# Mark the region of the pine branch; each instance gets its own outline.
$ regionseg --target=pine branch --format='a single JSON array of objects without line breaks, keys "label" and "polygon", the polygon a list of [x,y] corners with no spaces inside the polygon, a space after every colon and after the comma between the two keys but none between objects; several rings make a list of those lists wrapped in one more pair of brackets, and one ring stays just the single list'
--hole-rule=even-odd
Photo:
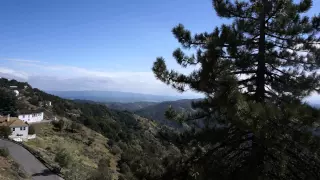
[{"label": "pine branch", "polygon": [[256,73],[256,70],[240,70],[242,71],[236,71],[230,73],[232,74],[251,74]]},{"label": "pine branch", "polygon": [[[291,39],[287,39],[283,37],[282,37],[267,33],[265,33],[266,35],[271,37],[274,38],[286,41],[298,42],[296,41],[294,41],[294,40],[290,38]],[[300,43],[300,42],[299,41],[299,43]]]},{"label": "pine branch", "polygon": [[320,43],[318,42],[308,41],[304,39],[297,39],[297,36],[295,39],[292,37],[287,39],[287,38],[282,37],[271,34],[266,32],[265,34],[268,36],[272,37],[273,38],[279,39],[285,41],[289,41],[293,43],[297,44],[301,43],[309,45],[320,45]]},{"label": "pine branch", "polygon": [[254,21],[258,21],[258,19],[251,16],[242,16],[241,14],[230,11],[227,7],[225,10],[231,15],[234,17],[236,17],[244,19],[249,19]]},{"label": "pine branch", "polygon": [[293,59],[289,59],[282,56],[280,56],[276,54],[271,54],[271,55],[276,57],[277,58],[287,61],[301,64],[318,65],[315,63],[307,62],[295,60]]},{"label": "pine branch", "polygon": [[256,78],[254,75],[253,77],[242,80],[238,81],[238,84],[244,84],[251,81],[256,80]]},{"label": "pine branch", "polygon": [[279,44],[273,41],[273,43],[272,41],[273,45],[279,48],[286,50],[291,50],[295,52],[298,52],[296,51],[301,52],[308,52],[310,51],[304,50],[303,50],[300,48],[293,48],[292,46],[288,47],[290,46],[284,46],[283,44]]},{"label": "pine branch", "polygon": [[271,64],[270,63],[266,63],[270,66],[271,66],[272,69],[277,71],[285,75],[286,75],[290,76],[291,75],[277,68]]},{"label": "pine branch", "polygon": [[268,23],[268,21],[272,18],[273,18],[274,15],[278,12],[279,12],[280,9],[283,8],[283,6],[282,8],[283,4],[281,1],[280,4],[279,3],[277,7],[271,15],[270,14],[268,19],[267,17],[267,20],[264,22]]}]

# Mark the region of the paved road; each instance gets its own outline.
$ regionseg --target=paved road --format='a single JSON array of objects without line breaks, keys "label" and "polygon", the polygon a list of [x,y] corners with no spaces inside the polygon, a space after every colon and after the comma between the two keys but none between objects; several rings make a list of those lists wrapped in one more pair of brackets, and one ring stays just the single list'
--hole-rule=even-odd
[{"label": "paved road", "polygon": [[28,151],[22,147],[12,142],[0,139],[0,147],[7,147],[9,151],[11,156],[17,163],[21,165],[27,173],[31,176],[33,180],[64,180],[55,174],[54,174],[48,169],[39,161]]}]

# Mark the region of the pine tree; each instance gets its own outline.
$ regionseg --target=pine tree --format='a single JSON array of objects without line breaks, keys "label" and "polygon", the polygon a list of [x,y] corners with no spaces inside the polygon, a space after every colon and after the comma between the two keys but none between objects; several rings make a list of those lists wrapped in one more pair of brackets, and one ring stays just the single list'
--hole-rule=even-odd
[{"label": "pine tree", "polygon": [[[171,30],[184,49],[179,48],[173,52],[173,56],[182,67],[195,67],[194,71],[187,75],[173,70],[168,70],[164,59],[160,56],[154,63],[153,70],[156,77],[160,80],[181,92],[189,89],[207,95],[202,102],[194,103],[194,107],[202,110],[191,116],[184,117],[184,119],[192,120],[201,118],[222,124],[219,129],[211,129],[211,133],[221,138],[204,137],[198,134],[197,140],[209,141],[211,145],[203,152],[195,153],[194,157],[182,163],[190,168],[197,167],[201,178],[206,179],[210,177],[248,179],[270,178],[275,179],[320,179],[319,140],[310,131],[315,125],[319,117],[319,111],[303,103],[302,99],[314,92],[320,92],[320,77],[317,73],[320,66],[320,40],[319,36],[320,22],[320,15],[316,15],[311,18],[304,15],[312,6],[312,0],[303,0],[298,3],[291,0],[255,0],[245,1],[213,0],[213,6],[219,17],[233,20],[231,24],[224,24],[216,28],[210,33],[202,33],[193,35],[180,24]],[[185,55],[183,49],[197,51],[191,56]],[[177,115],[171,111],[172,116]],[[179,115],[179,121],[183,116]]]}]

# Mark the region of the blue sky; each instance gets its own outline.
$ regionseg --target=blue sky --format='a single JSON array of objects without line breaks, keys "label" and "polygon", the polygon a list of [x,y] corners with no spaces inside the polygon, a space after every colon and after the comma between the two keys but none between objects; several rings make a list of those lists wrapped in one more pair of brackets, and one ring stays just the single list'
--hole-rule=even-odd
[{"label": "blue sky", "polygon": [[[137,0],[133,1],[125,0],[112,1],[102,0],[57,0],[53,1],[35,0],[30,1],[20,0],[1,2],[0,11],[0,71],[3,75],[11,74],[27,80],[33,85],[42,89],[55,90],[97,89],[106,90],[116,90],[157,94],[175,94],[175,92],[161,83],[155,80],[151,71],[152,63],[158,55],[166,58],[169,67],[179,69],[171,56],[173,50],[180,46],[171,34],[171,29],[180,22],[193,32],[209,31],[224,21],[216,16],[211,4],[211,0],[167,0],[157,1]],[[314,5],[320,7],[320,2],[316,1]],[[316,9],[312,8],[311,14],[316,13]]]}]

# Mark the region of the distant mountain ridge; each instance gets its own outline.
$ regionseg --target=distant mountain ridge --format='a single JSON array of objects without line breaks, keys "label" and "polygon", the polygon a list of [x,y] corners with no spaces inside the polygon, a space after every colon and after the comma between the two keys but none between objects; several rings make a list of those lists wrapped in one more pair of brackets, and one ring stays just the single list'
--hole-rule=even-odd
[{"label": "distant mountain ridge", "polygon": [[194,111],[192,108],[192,101],[194,101],[197,99],[181,99],[183,100],[171,101],[167,101],[159,103],[149,106],[140,109],[134,112],[140,116],[150,119],[154,120],[162,124],[168,125],[174,127],[180,127],[180,125],[176,122],[169,120],[165,117],[165,113],[166,111],[169,107],[170,106],[175,110],[179,112],[187,112]]},{"label": "distant mountain ridge", "polygon": [[[145,101],[152,102],[172,101],[182,99],[188,99],[188,97],[180,96],[169,96],[153,95],[149,94],[133,93],[129,92],[109,91],[47,91],[48,93],[64,98],[71,99],[75,99],[88,100],[100,102],[120,102],[124,103],[141,102]],[[190,99],[192,98],[191,96]]]},{"label": "distant mountain ridge", "polygon": [[144,102],[145,101],[141,102],[136,102],[128,103],[114,102],[106,103],[106,104],[110,109],[114,109],[118,110],[134,112],[138,110],[140,110],[147,107],[158,104],[158,102],[146,102],[148,101]]},{"label": "distant mountain ridge", "polygon": [[194,111],[192,108],[192,101],[200,100],[198,99],[181,99],[179,100],[174,101],[154,102],[145,102],[123,103],[116,102],[110,103],[106,103],[107,106],[112,109],[129,111],[134,113],[145,118],[154,120],[162,124],[164,124],[173,127],[180,127],[181,125],[176,122],[169,120],[165,117],[165,112],[168,108],[170,106],[175,110],[179,112],[183,112]]}]

